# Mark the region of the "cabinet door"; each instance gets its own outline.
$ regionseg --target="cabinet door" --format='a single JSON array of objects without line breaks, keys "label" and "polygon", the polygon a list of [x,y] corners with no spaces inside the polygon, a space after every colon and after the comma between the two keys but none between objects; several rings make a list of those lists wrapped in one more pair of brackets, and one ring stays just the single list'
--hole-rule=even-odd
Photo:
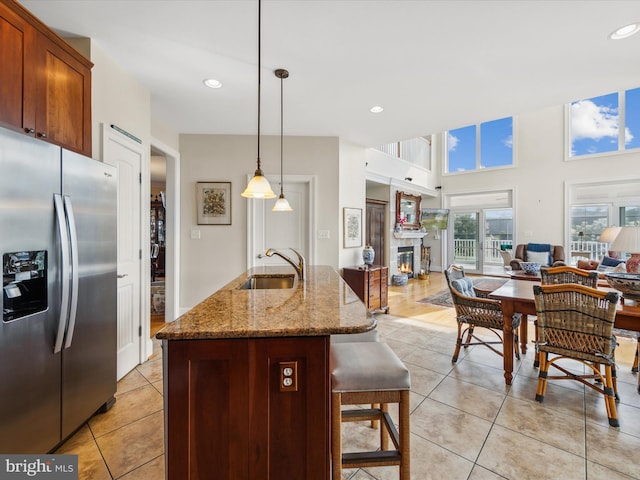
[{"label": "cabinet door", "polygon": [[248,480],[248,453],[249,419],[248,413],[249,371],[246,339],[209,341],[203,340],[165,342],[165,394],[167,478],[171,480],[183,479],[200,480]]},{"label": "cabinet door", "polygon": [[[36,84],[35,110],[36,114],[36,136],[71,150],[91,156],[91,72],[83,64],[62,48],[43,35],[39,35],[37,49],[33,56],[35,61],[33,68],[29,72]],[[27,100],[25,100],[25,110],[27,107]]]},{"label": "cabinet door", "polygon": [[[31,27],[4,4],[0,2],[0,124],[6,127],[18,130],[22,130],[25,123],[23,116],[23,99],[25,95],[24,74],[24,65],[26,52],[29,48],[29,42],[33,43],[35,33]],[[35,119],[31,117],[32,127],[35,126]]]},{"label": "cabinet door", "polygon": [[[277,480],[290,479],[323,480],[330,478],[329,467],[329,423],[330,387],[329,382],[328,337],[293,337],[249,340],[250,358],[251,378],[249,415],[251,419],[249,471],[249,480]],[[282,362],[296,362],[296,374],[297,388],[293,390],[281,390],[280,368]]]}]

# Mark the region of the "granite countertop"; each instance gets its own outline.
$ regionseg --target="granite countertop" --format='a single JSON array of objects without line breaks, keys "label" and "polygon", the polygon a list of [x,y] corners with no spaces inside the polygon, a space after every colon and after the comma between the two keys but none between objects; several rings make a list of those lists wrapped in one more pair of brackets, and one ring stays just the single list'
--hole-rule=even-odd
[{"label": "granite countertop", "polygon": [[177,340],[304,336],[321,336],[333,334],[359,333],[375,329],[377,322],[360,300],[334,269],[328,266],[308,266],[306,270],[306,281],[300,282],[296,275],[293,288],[243,290],[239,288],[244,284],[250,275],[257,274],[279,275],[295,273],[291,267],[286,266],[255,267],[233,280],[158,332],[156,337],[163,340]]}]

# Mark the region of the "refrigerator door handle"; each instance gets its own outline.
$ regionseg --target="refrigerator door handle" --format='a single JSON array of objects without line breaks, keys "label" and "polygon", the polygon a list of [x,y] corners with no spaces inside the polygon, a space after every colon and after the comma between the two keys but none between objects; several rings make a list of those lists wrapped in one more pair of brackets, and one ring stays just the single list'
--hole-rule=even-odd
[{"label": "refrigerator door handle", "polygon": [[71,303],[69,315],[69,321],[66,338],[65,348],[70,348],[74,333],[77,312],[78,296],[79,275],[78,256],[78,242],[76,225],[72,202],[70,196],[64,196],[64,205],[69,229],[71,261],[71,279],[72,283],[71,290]]},{"label": "refrigerator door handle", "polygon": [[67,223],[65,219],[63,200],[61,194],[54,194],[54,205],[61,245],[61,275],[62,279],[61,290],[61,301],[59,321],[54,350],[54,354],[58,353],[62,350],[62,346],[67,322],[69,306],[69,280],[70,276],[69,267],[69,237],[67,229]]}]

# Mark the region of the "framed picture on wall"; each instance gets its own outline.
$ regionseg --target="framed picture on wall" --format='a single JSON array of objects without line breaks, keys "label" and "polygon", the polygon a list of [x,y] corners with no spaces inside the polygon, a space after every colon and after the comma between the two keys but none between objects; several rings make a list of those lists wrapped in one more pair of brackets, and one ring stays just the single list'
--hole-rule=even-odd
[{"label": "framed picture on wall", "polygon": [[231,182],[196,182],[197,225],[231,225]]},{"label": "framed picture on wall", "polygon": [[343,210],[343,221],[344,243],[344,248],[362,247],[362,209],[358,208],[351,208],[345,207]]}]

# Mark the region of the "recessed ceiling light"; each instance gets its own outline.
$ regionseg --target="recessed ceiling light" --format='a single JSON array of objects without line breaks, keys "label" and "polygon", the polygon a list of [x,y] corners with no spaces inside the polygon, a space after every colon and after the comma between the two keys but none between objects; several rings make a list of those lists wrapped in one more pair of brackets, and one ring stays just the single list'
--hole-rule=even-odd
[{"label": "recessed ceiling light", "polygon": [[633,23],[620,28],[616,30],[610,34],[610,38],[615,40],[627,38],[636,33],[640,30],[640,24],[636,23]]},{"label": "recessed ceiling light", "polygon": [[371,107],[370,110],[371,113],[379,113],[383,112],[384,108],[381,106],[376,105],[376,106]]},{"label": "recessed ceiling light", "polygon": [[215,89],[220,88],[222,87],[222,83],[219,81],[215,79],[205,79],[203,82],[205,86]]}]

